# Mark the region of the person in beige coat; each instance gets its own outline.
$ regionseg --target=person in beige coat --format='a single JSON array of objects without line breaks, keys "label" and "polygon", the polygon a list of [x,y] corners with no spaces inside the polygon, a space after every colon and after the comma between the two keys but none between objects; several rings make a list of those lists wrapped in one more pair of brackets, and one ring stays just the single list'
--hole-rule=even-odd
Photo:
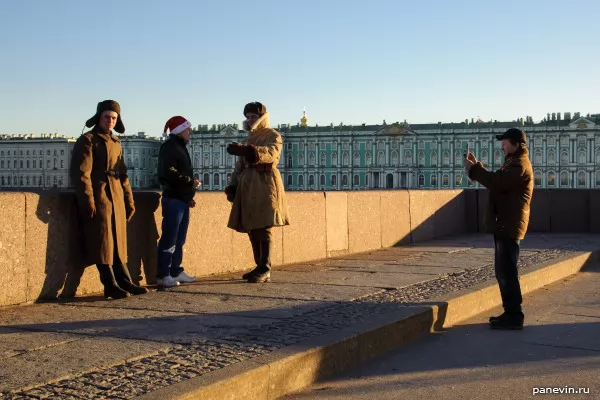
[{"label": "person in beige coat", "polygon": [[97,265],[101,281],[104,286],[104,297],[114,299],[127,297],[131,294],[139,294],[148,293],[147,289],[134,284],[127,267],[127,223],[135,213],[135,205],[119,138],[112,134],[112,129],[123,134],[125,130],[121,117],[119,104],[111,99],[98,103],[96,114],[86,122],[86,127],[93,128],[79,137],[75,144],[72,155],[71,170],[72,181],[75,186],[78,207],[82,221],[85,247],[84,252],[88,263]]},{"label": "person in beige coat", "polygon": [[269,114],[264,105],[258,102],[246,104],[243,113],[245,118],[244,129],[250,133],[243,143],[230,143],[227,148],[227,153],[238,156],[235,169],[225,190],[228,200],[233,203],[228,224],[229,228],[249,235],[256,267],[242,277],[251,283],[268,282],[271,275],[272,227],[289,225],[289,220],[283,182],[277,166],[280,158],[283,144],[280,133],[269,126]]}]

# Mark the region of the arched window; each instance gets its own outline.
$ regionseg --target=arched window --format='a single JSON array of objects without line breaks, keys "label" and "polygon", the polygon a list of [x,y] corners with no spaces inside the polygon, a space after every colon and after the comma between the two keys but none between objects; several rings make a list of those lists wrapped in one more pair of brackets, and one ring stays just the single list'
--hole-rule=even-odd
[{"label": "arched window", "polygon": [[555,186],[555,173],[553,172],[549,172],[547,176],[547,186]]},{"label": "arched window", "polygon": [[293,176],[288,174],[286,178],[287,180],[287,186],[290,187],[291,187],[293,183],[291,182],[293,182],[292,177]]},{"label": "arched window", "polygon": [[345,174],[343,174],[342,177],[342,186],[348,186],[348,176]]},{"label": "arched window", "polygon": [[321,152],[320,157],[320,165],[322,166],[326,166],[326,156],[325,152]]},{"label": "arched window", "polygon": [[445,186],[449,186],[449,176],[448,174],[444,174],[442,180],[442,185]]},{"label": "arched window", "polygon": [[210,158],[209,154],[204,154],[203,157],[203,164],[205,167],[209,166],[210,162]]},{"label": "arched window", "polygon": [[208,188],[208,187],[210,184],[210,175],[208,173],[204,173],[203,178],[203,184],[204,188]]},{"label": "arched window", "polygon": [[322,174],[320,177],[320,184],[321,186],[325,186],[326,184],[326,179],[325,175]]},{"label": "arched window", "polygon": [[396,151],[392,151],[391,156],[391,162],[392,166],[397,166],[398,164],[398,152]]},{"label": "arched window", "polygon": [[314,186],[315,184],[314,175],[310,174],[312,175],[309,175],[309,186]]},{"label": "arched window", "polygon": [[542,184],[542,176],[541,172],[537,171],[536,171],[534,175],[534,182],[535,186],[541,186]]},{"label": "arched window", "polygon": [[436,174],[432,174],[430,177],[430,185],[436,187],[437,185],[437,176]]},{"label": "arched window", "polygon": [[484,149],[481,153],[481,161],[483,165],[488,165],[488,152],[485,150]]},{"label": "arched window", "polygon": [[353,165],[356,166],[360,166],[360,154],[358,152],[354,152],[353,157]]},{"label": "arched window", "polygon": [[406,150],[404,156],[404,160],[406,165],[412,165],[412,155],[410,150]]},{"label": "arched window", "polygon": [[462,184],[462,176],[461,174],[457,174],[455,177],[455,186],[461,186]]},{"label": "arched window", "polygon": [[383,151],[379,151],[381,152],[378,152],[378,165],[380,166],[384,166],[385,164],[385,153]]},{"label": "arched window", "polygon": [[449,157],[449,153],[446,151],[444,151],[442,155],[442,160],[443,166],[449,166],[450,162]]},{"label": "arched window", "polygon": [[355,174],[353,178],[353,186],[359,186],[359,175]]},{"label": "arched window", "polygon": [[371,154],[368,150],[365,154],[366,166],[371,166],[372,164],[372,159]]},{"label": "arched window", "polygon": [[214,173],[213,184],[213,185],[217,186],[220,185],[220,175],[218,173]]},{"label": "arched window", "polygon": [[424,167],[425,165],[425,155],[424,151],[419,151],[418,156],[418,163],[419,167]]},{"label": "arched window", "polygon": [[596,186],[599,187],[600,187],[600,171],[597,171],[596,174]]},{"label": "arched window", "polygon": [[293,166],[292,156],[290,155],[287,156],[286,167],[288,168],[292,168]]},{"label": "arched window", "polygon": [[304,186],[304,177],[301,173],[298,177],[298,182],[300,187]]},{"label": "arched window", "polygon": [[393,174],[389,173],[386,176],[386,189],[392,189],[394,186],[394,181]]},{"label": "arched window", "polygon": [[430,164],[432,167],[436,167],[437,165],[437,152],[435,151],[433,151],[430,156]]},{"label": "arched window", "polygon": [[349,154],[346,152],[344,152],[342,156],[343,161],[342,159],[343,166],[348,166],[349,164]]},{"label": "arched window", "polygon": [[315,157],[314,153],[309,153],[309,166],[314,166],[315,164]]},{"label": "arched window", "polygon": [[301,153],[298,155],[298,159],[299,167],[303,167],[304,165],[304,155],[305,154]]},{"label": "arched window", "polygon": [[586,153],[582,151],[581,150],[578,154],[578,164],[582,165],[586,163]]},{"label": "arched window", "polygon": [[423,174],[419,174],[418,179],[418,186],[420,187],[424,186],[424,176]]},{"label": "arched window", "polygon": [[556,162],[556,158],[555,153],[554,151],[550,151],[548,154],[548,163],[551,164],[555,164]]},{"label": "arched window", "polygon": [[587,182],[586,181],[586,173],[583,171],[579,171],[578,174],[578,186],[581,187],[585,187]]},{"label": "arched window", "polygon": [[[569,162],[569,156],[567,151],[565,150],[561,152],[561,155],[560,160],[561,164],[568,164]],[[562,182],[562,178],[561,176],[561,180]]]},{"label": "arched window", "polygon": [[337,187],[337,175],[333,174],[331,177],[331,182],[332,186]]},{"label": "arched window", "polygon": [[568,186],[569,184],[569,179],[568,174],[566,171],[562,171],[560,175],[560,182],[561,186]]},{"label": "arched window", "polygon": [[331,165],[333,166],[337,166],[337,161],[338,163],[337,156],[337,152],[332,152],[331,155]]},{"label": "arched window", "polygon": [[542,155],[541,151],[537,150],[535,151],[534,160],[534,165],[538,166],[542,164]]},{"label": "arched window", "polygon": [[494,162],[497,166],[501,164],[502,162],[502,155],[500,150],[495,150],[494,157]]}]

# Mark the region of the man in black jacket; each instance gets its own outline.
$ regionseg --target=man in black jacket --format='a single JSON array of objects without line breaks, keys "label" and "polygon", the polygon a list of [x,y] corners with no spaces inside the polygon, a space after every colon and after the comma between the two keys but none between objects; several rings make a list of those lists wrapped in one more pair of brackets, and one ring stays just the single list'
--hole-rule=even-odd
[{"label": "man in black jacket", "polygon": [[195,206],[194,196],[196,190],[200,185],[200,181],[193,178],[193,169],[189,154],[186,147],[190,140],[192,131],[190,122],[180,116],[175,116],[168,120],[164,129],[165,134],[170,131],[169,138],[161,145],[158,162],[158,178],[163,189],[163,193],[161,202],[163,219],[162,224],[162,234],[158,244],[158,257],[157,280],[158,285],[164,287],[172,287],[177,286],[181,283],[190,283],[197,279],[186,274],[181,266],[185,241],[189,224],[189,209]]}]

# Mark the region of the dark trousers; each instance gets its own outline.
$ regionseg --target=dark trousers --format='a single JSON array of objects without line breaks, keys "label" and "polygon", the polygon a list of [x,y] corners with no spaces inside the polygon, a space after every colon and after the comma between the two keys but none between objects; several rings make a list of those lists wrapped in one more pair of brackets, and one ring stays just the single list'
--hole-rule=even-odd
[{"label": "dark trousers", "polygon": [[264,271],[271,269],[271,262],[270,255],[272,248],[272,239],[271,227],[253,230],[248,233],[252,246],[254,258],[257,268]]},{"label": "dark trousers", "polygon": [[494,236],[495,248],[495,275],[498,282],[504,309],[506,313],[522,315],[521,305],[522,303],[522,297],[518,274],[518,261],[520,249],[520,241],[515,239],[510,239],[497,236]]},{"label": "dark trousers", "polygon": [[188,204],[180,200],[163,196],[161,201],[162,207],[162,234],[158,244],[158,255],[157,278],[163,278],[167,276],[177,277],[184,269],[181,266],[183,255],[183,247],[186,240],[189,223],[189,219],[190,213]]}]

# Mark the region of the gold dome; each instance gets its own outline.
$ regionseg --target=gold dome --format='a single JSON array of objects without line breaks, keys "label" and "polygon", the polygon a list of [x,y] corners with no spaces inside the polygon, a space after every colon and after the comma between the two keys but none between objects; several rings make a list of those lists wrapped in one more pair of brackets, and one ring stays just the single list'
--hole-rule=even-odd
[{"label": "gold dome", "polygon": [[306,115],[306,111],[304,109],[303,116],[300,121],[300,126],[305,127],[307,127],[309,123],[309,121]]}]

